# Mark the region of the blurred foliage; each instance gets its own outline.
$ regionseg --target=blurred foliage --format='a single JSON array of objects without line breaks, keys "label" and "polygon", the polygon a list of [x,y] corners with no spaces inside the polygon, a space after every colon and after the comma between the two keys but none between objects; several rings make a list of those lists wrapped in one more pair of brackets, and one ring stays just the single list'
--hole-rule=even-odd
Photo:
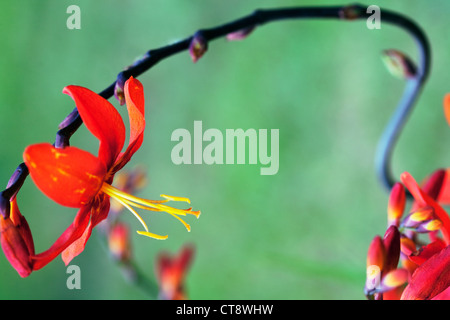
[{"label": "blurred foliage", "polygon": [[[174,219],[145,213],[145,219],[155,232],[169,234],[169,240],[158,241],[132,235],[137,263],[153,277],[155,256],[162,250],[178,251],[185,242],[195,244],[196,254],[187,281],[187,293],[191,299],[363,299],[367,247],[375,234],[385,233],[387,194],[375,177],[373,162],[377,141],[400,97],[404,83],[388,74],[381,61],[381,51],[391,48],[401,50],[416,58],[416,49],[410,37],[403,30],[383,24],[381,30],[369,30],[364,22],[294,20],[268,24],[258,29],[243,41],[231,42],[222,39],[212,42],[206,55],[194,65],[186,51],[160,63],[139,78],[144,85],[147,104],[147,129],[144,144],[128,166],[143,164],[148,168],[150,183],[139,195],[155,199],[162,193],[189,197],[195,209],[203,210],[200,219],[192,222],[190,234]],[[201,28],[216,26],[251,13],[254,9],[306,5],[337,5],[345,2],[314,0],[250,0],[244,1],[124,0],[70,1],[52,0],[30,1],[18,0],[1,3],[0,32],[2,40],[0,84],[0,179],[5,185],[21,159],[25,146],[39,142],[53,142],[58,125],[74,107],[72,100],[61,92],[65,85],[78,84],[99,92],[113,82],[118,72],[146,51],[186,37]],[[432,45],[433,60],[431,76],[394,153],[394,172],[410,171],[419,181],[436,168],[450,164],[449,147],[450,131],[443,117],[442,97],[450,90],[446,66],[449,62],[450,39],[447,34],[449,1],[382,1],[370,2],[413,17],[426,32]],[[145,299],[147,295],[126,282],[94,233],[83,253],[72,262],[81,267],[81,290],[68,290],[66,269],[60,258],[22,280],[0,254],[0,299]],[[275,176],[260,176],[259,165],[173,165],[170,156],[172,147],[171,134],[177,127],[193,131],[193,120],[202,120],[204,129],[280,129],[280,170]],[[28,178],[18,197],[21,210],[30,224],[38,252],[46,249],[72,221],[76,209],[61,208],[42,195]],[[71,139],[72,144],[96,153],[97,141],[83,126]],[[81,8],[81,30],[66,29],[66,7],[75,3]],[[137,222],[130,216],[129,223],[137,229]]]}]

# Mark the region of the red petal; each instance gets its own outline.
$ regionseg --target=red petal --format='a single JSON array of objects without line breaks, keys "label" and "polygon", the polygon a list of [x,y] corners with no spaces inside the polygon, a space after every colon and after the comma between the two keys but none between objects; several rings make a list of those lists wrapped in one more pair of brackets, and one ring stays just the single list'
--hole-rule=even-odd
[{"label": "red petal", "polygon": [[142,83],[138,80],[132,77],[126,81],[124,89],[125,91],[125,100],[126,102],[130,120],[130,143],[136,140],[143,131],[145,127],[145,101],[143,87]]},{"label": "red petal", "polygon": [[13,222],[16,226],[19,226],[19,230],[29,252],[34,255],[35,251],[34,246],[34,242],[31,231],[26,219],[25,218],[21,213],[17,204],[17,200],[15,196],[11,201],[10,205],[11,203],[10,217]]},{"label": "red petal", "polygon": [[446,175],[446,170],[440,169],[434,172],[427,178],[425,182],[421,188],[423,192],[427,193],[431,198],[435,200],[438,199],[440,194],[443,187],[444,182],[446,179],[447,173]]},{"label": "red petal", "polygon": [[101,194],[100,197],[97,197],[91,207],[90,212],[91,217],[90,222],[83,233],[80,238],[79,238],[67,247],[62,253],[62,258],[64,262],[67,266],[73,258],[80,254],[84,249],[87,242],[91,235],[93,229],[96,225],[107,217],[110,209],[110,204],[109,197],[104,194]]},{"label": "red petal", "polygon": [[64,250],[75,241],[81,237],[88,226],[90,219],[90,210],[91,208],[87,206],[80,209],[76,216],[74,221],[65,231],[55,242],[49,249],[33,257],[32,258],[34,263],[33,266],[33,270],[37,270],[43,267],[53,260],[56,257]]},{"label": "red petal", "polygon": [[449,287],[437,295],[432,298],[432,300],[450,300],[450,285]]},{"label": "red petal", "polygon": [[420,265],[429,259],[430,257],[439,252],[445,248],[445,243],[441,240],[437,240],[421,248],[419,253],[410,255],[409,259],[418,265]]},{"label": "red petal", "polygon": [[441,192],[440,193],[438,200],[439,203],[443,205],[450,205],[450,169],[446,169],[446,176],[445,176]]},{"label": "red petal", "polygon": [[72,259],[78,255],[84,250],[86,243],[90,236],[92,232],[92,224],[89,224],[86,228],[81,236],[70,244],[62,253],[61,255],[64,262],[66,266],[70,263]]},{"label": "red petal", "polygon": [[423,299],[431,299],[445,290],[450,286],[450,246],[448,246],[440,252],[434,255],[420,266],[416,270],[413,274],[410,282],[403,292],[402,299],[406,300]]},{"label": "red petal", "polygon": [[119,170],[130,160],[133,155],[140,147],[143,141],[143,135],[145,127],[145,103],[143,87],[141,83],[132,77],[126,81],[124,89],[125,93],[125,99],[128,111],[130,123],[130,140],[127,148],[120,157],[116,163],[113,172],[117,172]]},{"label": "red petal", "polygon": [[99,157],[104,163],[107,168],[111,167],[122,149],[125,141],[125,127],[120,115],[114,106],[101,96],[86,88],[78,86],[69,86],[64,88],[63,92],[71,96],[75,103],[81,118],[90,132],[100,140]]},{"label": "red petal", "polygon": [[423,207],[427,205],[427,203],[423,197],[421,192],[419,186],[415,180],[408,172],[403,172],[405,173],[401,174],[401,179],[404,184],[408,190],[409,190],[418,206]]},{"label": "red petal", "polygon": [[57,149],[47,143],[28,146],[24,153],[24,160],[30,172],[31,177],[39,189],[50,198],[61,205],[71,207],[80,207],[88,203],[98,192],[103,182],[104,177],[106,174],[106,169],[102,162],[90,153],[74,147],[69,147],[62,149]]}]

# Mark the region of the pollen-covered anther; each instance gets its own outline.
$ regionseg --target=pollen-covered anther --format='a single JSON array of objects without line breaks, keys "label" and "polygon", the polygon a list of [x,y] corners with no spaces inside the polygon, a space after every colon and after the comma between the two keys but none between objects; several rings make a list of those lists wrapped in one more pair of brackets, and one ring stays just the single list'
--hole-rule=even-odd
[{"label": "pollen-covered anther", "polygon": [[192,211],[192,208],[184,209],[173,208],[165,204],[170,201],[180,201],[190,203],[188,198],[163,195],[161,196],[166,200],[150,200],[137,197],[126,193],[113,187],[107,183],[103,183],[101,191],[117,201],[131,212],[132,212],[142,225],[146,231],[137,231],[138,234],[161,240],[167,239],[168,235],[162,236],[150,232],[146,224],[142,218],[133,208],[140,208],[148,211],[165,212],[171,215],[182,223],[189,232],[191,229],[190,225],[180,218],[180,216],[185,216],[188,214],[192,214],[198,218],[200,214],[200,211]]}]

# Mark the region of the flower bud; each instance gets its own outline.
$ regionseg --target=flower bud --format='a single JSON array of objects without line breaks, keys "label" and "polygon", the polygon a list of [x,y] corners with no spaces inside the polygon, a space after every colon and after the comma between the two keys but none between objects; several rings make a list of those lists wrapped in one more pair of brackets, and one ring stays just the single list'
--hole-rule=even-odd
[{"label": "flower bud", "polygon": [[2,215],[0,215],[0,239],[1,245],[6,257],[12,266],[14,267],[21,277],[26,277],[31,273],[33,268],[32,265],[31,256],[34,255],[34,245],[30,229],[26,220],[20,213],[15,198],[11,202],[11,214],[6,218]]},{"label": "flower bud", "polygon": [[185,246],[178,254],[177,256],[172,257],[165,253],[161,253],[158,259],[156,267],[156,272],[160,288],[159,298],[163,300],[182,300],[186,299],[184,288],[184,280],[188,269],[193,258],[194,248],[190,246]]},{"label": "flower bud", "polygon": [[208,44],[206,40],[201,34],[201,33],[197,32],[192,38],[189,48],[189,52],[194,63],[198,61],[204,54],[207,50],[208,48]]},{"label": "flower bud", "polygon": [[390,73],[396,77],[403,79],[409,79],[415,77],[417,72],[417,68],[408,56],[401,52],[400,51],[391,49],[392,50],[387,50],[383,51],[383,55],[382,58],[385,65]]},{"label": "flower bud", "polygon": [[384,236],[383,241],[384,246],[386,251],[386,260],[383,267],[383,272],[388,272],[396,268],[398,264],[400,255],[400,233],[396,226],[390,226],[387,230]]},{"label": "flower bud", "polygon": [[119,222],[112,226],[108,236],[108,243],[110,252],[115,260],[122,262],[126,262],[130,260],[131,254],[131,247],[128,227],[123,223]]},{"label": "flower bud", "polygon": [[367,267],[373,266],[374,265],[378,266],[380,269],[380,271],[383,267],[386,259],[386,251],[384,246],[383,241],[380,236],[376,236],[372,241],[369,247],[367,257]]},{"label": "flower bud", "polygon": [[407,237],[402,237],[400,242],[401,246],[400,245],[401,251],[401,252],[407,256],[409,256],[415,252],[416,252],[416,246],[415,242],[411,239]]},{"label": "flower bud", "polygon": [[401,268],[403,269],[396,269],[391,271],[384,276],[382,280],[381,285],[380,291],[385,292],[393,289],[403,285],[407,282],[409,278],[409,274],[408,270]]},{"label": "flower bud", "polygon": [[350,20],[354,20],[360,18],[362,14],[364,14],[366,10],[362,6],[358,5],[349,5],[344,7],[339,11],[339,15],[341,19]]},{"label": "flower bud", "polygon": [[403,222],[402,221],[402,226],[408,228],[415,228],[424,222],[433,218],[433,208],[429,206],[427,206],[411,213],[407,216],[405,218]]},{"label": "flower bud", "polygon": [[417,232],[422,233],[424,233],[436,231],[440,229],[442,225],[442,223],[440,220],[436,219],[431,219],[433,220],[428,220],[423,222],[416,228]]},{"label": "flower bud", "polygon": [[127,80],[127,79],[124,74],[124,72],[122,72],[118,74],[115,85],[114,90],[114,97],[118,100],[120,105],[124,105],[125,103],[125,96],[124,89],[125,83]]},{"label": "flower bud", "polygon": [[402,215],[404,211],[406,201],[406,197],[404,188],[402,184],[397,182],[393,187],[390,193],[388,205],[388,226],[393,225],[398,226]]}]

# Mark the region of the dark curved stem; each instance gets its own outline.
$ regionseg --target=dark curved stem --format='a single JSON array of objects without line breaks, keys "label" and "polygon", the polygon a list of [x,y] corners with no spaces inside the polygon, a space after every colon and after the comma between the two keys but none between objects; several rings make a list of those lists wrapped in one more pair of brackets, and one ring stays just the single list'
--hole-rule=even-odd
[{"label": "dark curved stem", "polygon": [[407,18],[396,13],[385,10],[382,13],[382,20],[398,26],[405,30],[415,39],[419,54],[416,75],[407,81],[402,97],[394,113],[384,131],[378,145],[375,162],[377,173],[382,183],[390,190],[396,181],[391,172],[391,161],[394,148],[400,134],[406,123],[428,77],[431,65],[431,49],[427,38],[424,32],[413,22]]},{"label": "dark curved stem", "polygon": [[[119,74],[117,80],[99,94],[107,100],[114,95],[116,86],[121,85],[131,76],[137,77],[148,70],[162,60],[188,49],[195,35],[200,34],[208,42],[226,35],[230,33],[276,21],[290,19],[332,19],[349,20],[366,19],[372,14],[366,12],[368,6],[358,5],[348,6],[312,7],[300,7],[277,9],[265,9],[257,10],[247,16],[219,26],[207,29],[202,29],[185,39],[173,44],[149,51],[138,61]],[[379,143],[376,159],[377,172],[382,182],[387,188],[391,188],[395,181],[391,172],[390,163],[393,150],[398,137],[418,97],[429,72],[430,62],[430,49],[426,36],[418,26],[410,19],[400,14],[386,10],[382,10],[381,19],[383,23],[389,23],[397,26],[406,31],[415,38],[420,54],[417,76],[408,81],[402,98]],[[64,147],[69,145],[69,140],[83,122],[75,108],[61,124],[54,143],[55,147]],[[19,182],[8,186],[0,195],[0,211],[3,215],[7,214],[9,201],[18,191],[28,175],[28,170],[24,170],[24,164],[20,164],[12,176]]]}]

